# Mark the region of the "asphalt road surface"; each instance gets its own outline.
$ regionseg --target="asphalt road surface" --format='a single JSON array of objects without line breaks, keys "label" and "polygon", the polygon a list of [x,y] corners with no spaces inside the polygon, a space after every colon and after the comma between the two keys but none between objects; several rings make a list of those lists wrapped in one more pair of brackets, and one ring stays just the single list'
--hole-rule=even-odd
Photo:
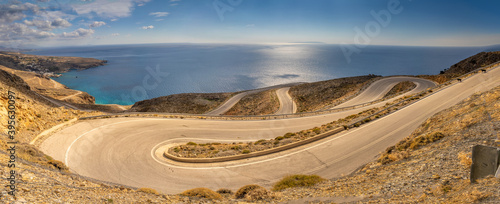
[{"label": "asphalt road surface", "polygon": [[277,115],[282,114],[292,114],[296,112],[297,108],[295,103],[292,98],[289,94],[289,91],[290,87],[286,87],[275,90],[280,104],[280,106],[279,110],[275,113],[273,113]]},{"label": "asphalt road surface", "polygon": [[[280,95],[280,90],[284,88],[288,88],[292,86],[300,84],[301,83],[293,83],[289,84],[277,85],[275,86],[262,88],[260,89],[252,90],[240,93],[232,97],[215,109],[204,114],[213,116],[222,115],[228,111],[235,105],[243,98],[248,95],[253,94],[272,89],[277,89],[278,99],[279,97],[280,102],[280,106],[282,101],[284,101],[284,105],[288,105],[289,103],[293,103],[292,99],[288,95],[288,99],[285,95]],[[280,111],[281,109],[281,105],[280,107]],[[284,107],[287,108],[289,107]]]},{"label": "asphalt road surface", "polygon": [[[252,121],[229,121],[182,119],[126,118],[115,118],[81,121],[54,134],[41,144],[41,149],[50,156],[67,164],[76,173],[93,178],[132,186],[153,188],[165,193],[177,193],[196,187],[206,187],[216,190],[223,187],[233,189],[249,184],[269,186],[287,174],[316,174],[326,178],[333,178],[352,172],[364,164],[373,160],[380,152],[407,136],[423,122],[434,114],[461,101],[476,92],[485,91],[500,85],[500,69],[496,68],[456,83],[396,112],[369,123],[308,145],[276,154],[238,161],[210,164],[186,164],[169,161],[161,157],[161,146],[174,143],[222,141],[235,142],[274,138],[287,132],[299,131],[321,125],[375,106],[381,106],[383,102],[358,109],[308,117],[274,120]],[[385,87],[375,87],[369,90],[385,90]],[[375,95],[382,93],[369,93]]]},{"label": "asphalt road surface", "polygon": [[371,84],[368,88],[357,96],[350,100],[331,108],[338,108],[351,106],[373,101],[383,98],[394,86],[400,82],[406,81],[410,81],[416,84],[416,87],[412,90],[404,94],[407,95],[411,95],[435,86],[437,85],[433,82],[425,79],[413,77],[387,77],[389,78],[384,78],[376,81]]}]

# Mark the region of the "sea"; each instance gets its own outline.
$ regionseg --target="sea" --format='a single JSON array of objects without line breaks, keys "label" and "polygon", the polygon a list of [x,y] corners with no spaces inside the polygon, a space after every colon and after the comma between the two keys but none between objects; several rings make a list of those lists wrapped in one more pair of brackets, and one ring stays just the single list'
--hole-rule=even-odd
[{"label": "sea", "polygon": [[71,70],[54,79],[70,88],[87,92],[96,98],[96,104],[114,104],[129,105],[142,100],[179,93],[195,93],[234,92],[296,82],[313,82],[338,78],[371,74],[386,76],[395,75],[408,75],[437,74],[442,70],[468,57],[489,49],[488,47],[419,47],[397,46],[368,46],[356,49],[348,45],[310,44],[248,45],[226,44],[187,44],[161,44],[113,45],[45,48],[26,53],[35,55],[90,57],[109,61],[106,65],[84,70]]}]

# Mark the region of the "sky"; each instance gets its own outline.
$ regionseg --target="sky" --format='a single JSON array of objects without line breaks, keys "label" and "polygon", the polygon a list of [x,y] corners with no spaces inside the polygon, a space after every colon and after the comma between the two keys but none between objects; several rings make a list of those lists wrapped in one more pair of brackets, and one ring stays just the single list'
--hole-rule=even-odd
[{"label": "sky", "polygon": [[0,0],[0,46],[14,48],[90,45],[162,43],[226,43],[251,44],[314,43],[372,45],[445,46],[482,46],[500,44],[500,11],[500,1],[494,0],[333,0],[20,0]]}]

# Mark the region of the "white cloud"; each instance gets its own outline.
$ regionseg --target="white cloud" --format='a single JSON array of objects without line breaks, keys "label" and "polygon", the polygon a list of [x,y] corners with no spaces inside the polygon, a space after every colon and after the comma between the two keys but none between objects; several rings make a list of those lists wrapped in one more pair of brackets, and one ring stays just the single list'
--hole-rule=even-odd
[{"label": "white cloud", "polygon": [[100,27],[106,25],[106,23],[102,21],[94,21],[93,23],[88,26],[92,28]]},{"label": "white cloud", "polygon": [[0,30],[3,32],[0,32],[0,41],[4,42],[13,41],[21,41],[23,42],[53,37],[57,36],[53,33],[45,31],[42,31],[30,28],[26,25],[21,23],[12,23],[14,24],[6,25],[1,25],[0,23]]},{"label": "white cloud", "polygon": [[167,12],[152,12],[148,14],[151,16],[154,16],[158,18],[159,17],[164,17],[170,14]]},{"label": "white cloud", "polygon": [[61,35],[61,37],[70,38],[81,38],[91,36],[93,33],[94,35],[94,30],[90,29],[78,28],[78,29],[74,31],[69,33],[63,32]]},{"label": "white cloud", "polygon": [[5,4],[0,4],[0,24],[11,23],[15,21],[23,19],[23,18],[27,16],[23,13],[25,12],[29,12],[38,13],[40,8],[36,5],[29,3],[21,4],[18,2],[13,2],[15,3]]},{"label": "white cloud", "polygon": [[144,26],[140,29],[149,30],[147,29],[152,29],[155,27],[152,25],[148,25],[150,26]]},{"label": "white cloud", "polygon": [[155,21],[163,21],[165,19],[155,19]]},{"label": "white cloud", "polygon": [[[29,44],[30,45],[41,43],[54,42],[65,39],[81,39],[92,36],[95,30],[91,29],[79,28],[70,32],[65,32],[58,34],[54,33],[53,30],[71,27],[72,25],[71,21],[77,17],[76,15],[68,14],[69,3],[65,5],[58,3],[65,2],[63,1],[57,3],[61,7],[46,6],[48,7],[40,7],[34,4],[28,3],[22,3],[16,0],[14,0],[7,3],[0,4],[0,44],[5,45],[12,45],[17,46]],[[102,26],[107,23],[100,21],[96,21],[89,24],[90,28]],[[125,1],[138,2],[145,2],[149,0],[127,0]],[[76,3],[72,1],[71,3]]]},{"label": "white cloud", "polygon": [[170,6],[177,6],[179,4],[177,3],[174,3],[170,4]]},{"label": "white cloud", "polygon": [[68,22],[68,21],[64,19],[59,18],[51,21],[47,20],[43,20],[35,19],[31,21],[27,20],[25,20],[23,21],[25,25],[35,27],[40,30],[46,31],[50,31],[54,29],[61,28],[70,27],[72,24]]},{"label": "white cloud", "polygon": [[244,27],[255,27],[255,24],[248,24]]},{"label": "white cloud", "polygon": [[111,36],[119,36],[121,34],[117,33],[112,33]]},{"label": "white cloud", "polygon": [[119,20],[115,18],[116,19],[111,19],[110,21],[114,22]]},{"label": "white cloud", "polygon": [[130,16],[134,6],[135,6],[135,3],[142,4],[150,0],[121,0],[117,1],[103,0],[95,0],[94,2],[88,3],[71,4],[70,6],[77,14],[82,15],[91,15],[95,14],[100,17],[111,18],[115,18],[126,17]]},{"label": "white cloud", "polygon": [[45,11],[41,12],[38,13],[39,17],[48,20],[52,20],[62,18],[68,20],[73,20],[78,16],[74,15],[68,14],[61,11],[49,11],[43,10]]}]

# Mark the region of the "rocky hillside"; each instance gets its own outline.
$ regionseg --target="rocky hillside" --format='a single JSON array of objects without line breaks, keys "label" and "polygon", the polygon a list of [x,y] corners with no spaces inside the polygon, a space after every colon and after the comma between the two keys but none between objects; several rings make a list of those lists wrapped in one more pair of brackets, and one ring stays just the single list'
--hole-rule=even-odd
[{"label": "rocky hillside", "polygon": [[219,106],[225,101],[236,93],[185,93],[183,94],[177,94],[165,96],[137,102],[127,111],[132,112],[158,112],[177,113],[181,113],[202,114]]},{"label": "rocky hillside", "polygon": [[43,76],[34,72],[30,72],[11,69],[0,65],[0,69],[6,71],[10,73],[18,76],[24,80],[32,90],[43,95],[56,99],[72,103],[81,104],[95,104],[95,98],[89,94],[85,92],[70,89],[64,85],[57,82],[52,79]]},{"label": "rocky hillside", "polygon": [[279,100],[276,93],[276,89],[271,89],[273,90],[268,90],[248,95],[244,97],[227,112],[223,115],[267,115],[272,114],[278,111],[280,105]]},{"label": "rocky hillside", "polygon": [[367,76],[352,77],[335,79],[324,81],[303,84],[292,87],[291,88],[289,93],[297,104],[297,112],[305,112],[318,110],[323,108],[329,105],[334,104],[339,101],[355,94],[370,80],[381,76],[371,75],[365,75]]},{"label": "rocky hillside", "polygon": [[[16,93],[16,111],[18,122],[17,130],[21,134],[19,140],[24,143],[28,143],[39,133],[60,123],[73,119],[73,118],[101,114],[103,114],[96,111],[90,112],[80,111],[67,109],[63,107],[57,107],[50,102],[39,96],[29,89],[31,88],[20,77],[11,74],[0,69],[0,113],[4,119],[7,118],[7,114],[8,90],[12,91]],[[2,119],[0,129],[5,133],[7,121]]]},{"label": "rocky hillside", "polygon": [[[0,203],[10,203],[16,200],[20,203],[60,203],[64,202],[75,203],[112,203],[114,198],[118,203],[161,203],[180,202],[184,199],[179,196],[169,196],[161,195],[150,189],[139,189],[135,190],[121,186],[114,186],[92,181],[70,173],[63,163],[55,160],[39,151],[37,147],[29,144],[40,133],[62,123],[67,123],[76,118],[104,114],[96,111],[89,112],[67,109],[63,107],[55,107],[49,102],[35,94],[22,78],[0,69],[0,115],[2,119],[0,123],[1,134],[0,139],[0,177],[4,178],[0,180]],[[8,196],[7,179],[12,169],[7,166],[9,158],[7,151],[7,114],[8,94],[9,90],[16,93],[15,102],[16,100],[17,131],[16,138],[19,142],[16,146],[16,176],[19,180],[17,185],[18,191],[16,197]]]},{"label": "rocky hillside", "polygon": [[479,68],[500,61],[500,51],[495,51],[493,52],[482,52],[461,61],[453,65],[449,68],[445,69],[436,75],[421,75],[421,77],[433,80],[439,83],[443,83],[449,80],[462,75]]},{"label": "rocky hillside", "polygon": [[451,66],[450,68],[443,71],[444,74],[459,75],[472,71],[483,66],[484,66],[500,61],[500,51],[496,51],[498,52],[482,52],[463,60],[458,63]]}]

